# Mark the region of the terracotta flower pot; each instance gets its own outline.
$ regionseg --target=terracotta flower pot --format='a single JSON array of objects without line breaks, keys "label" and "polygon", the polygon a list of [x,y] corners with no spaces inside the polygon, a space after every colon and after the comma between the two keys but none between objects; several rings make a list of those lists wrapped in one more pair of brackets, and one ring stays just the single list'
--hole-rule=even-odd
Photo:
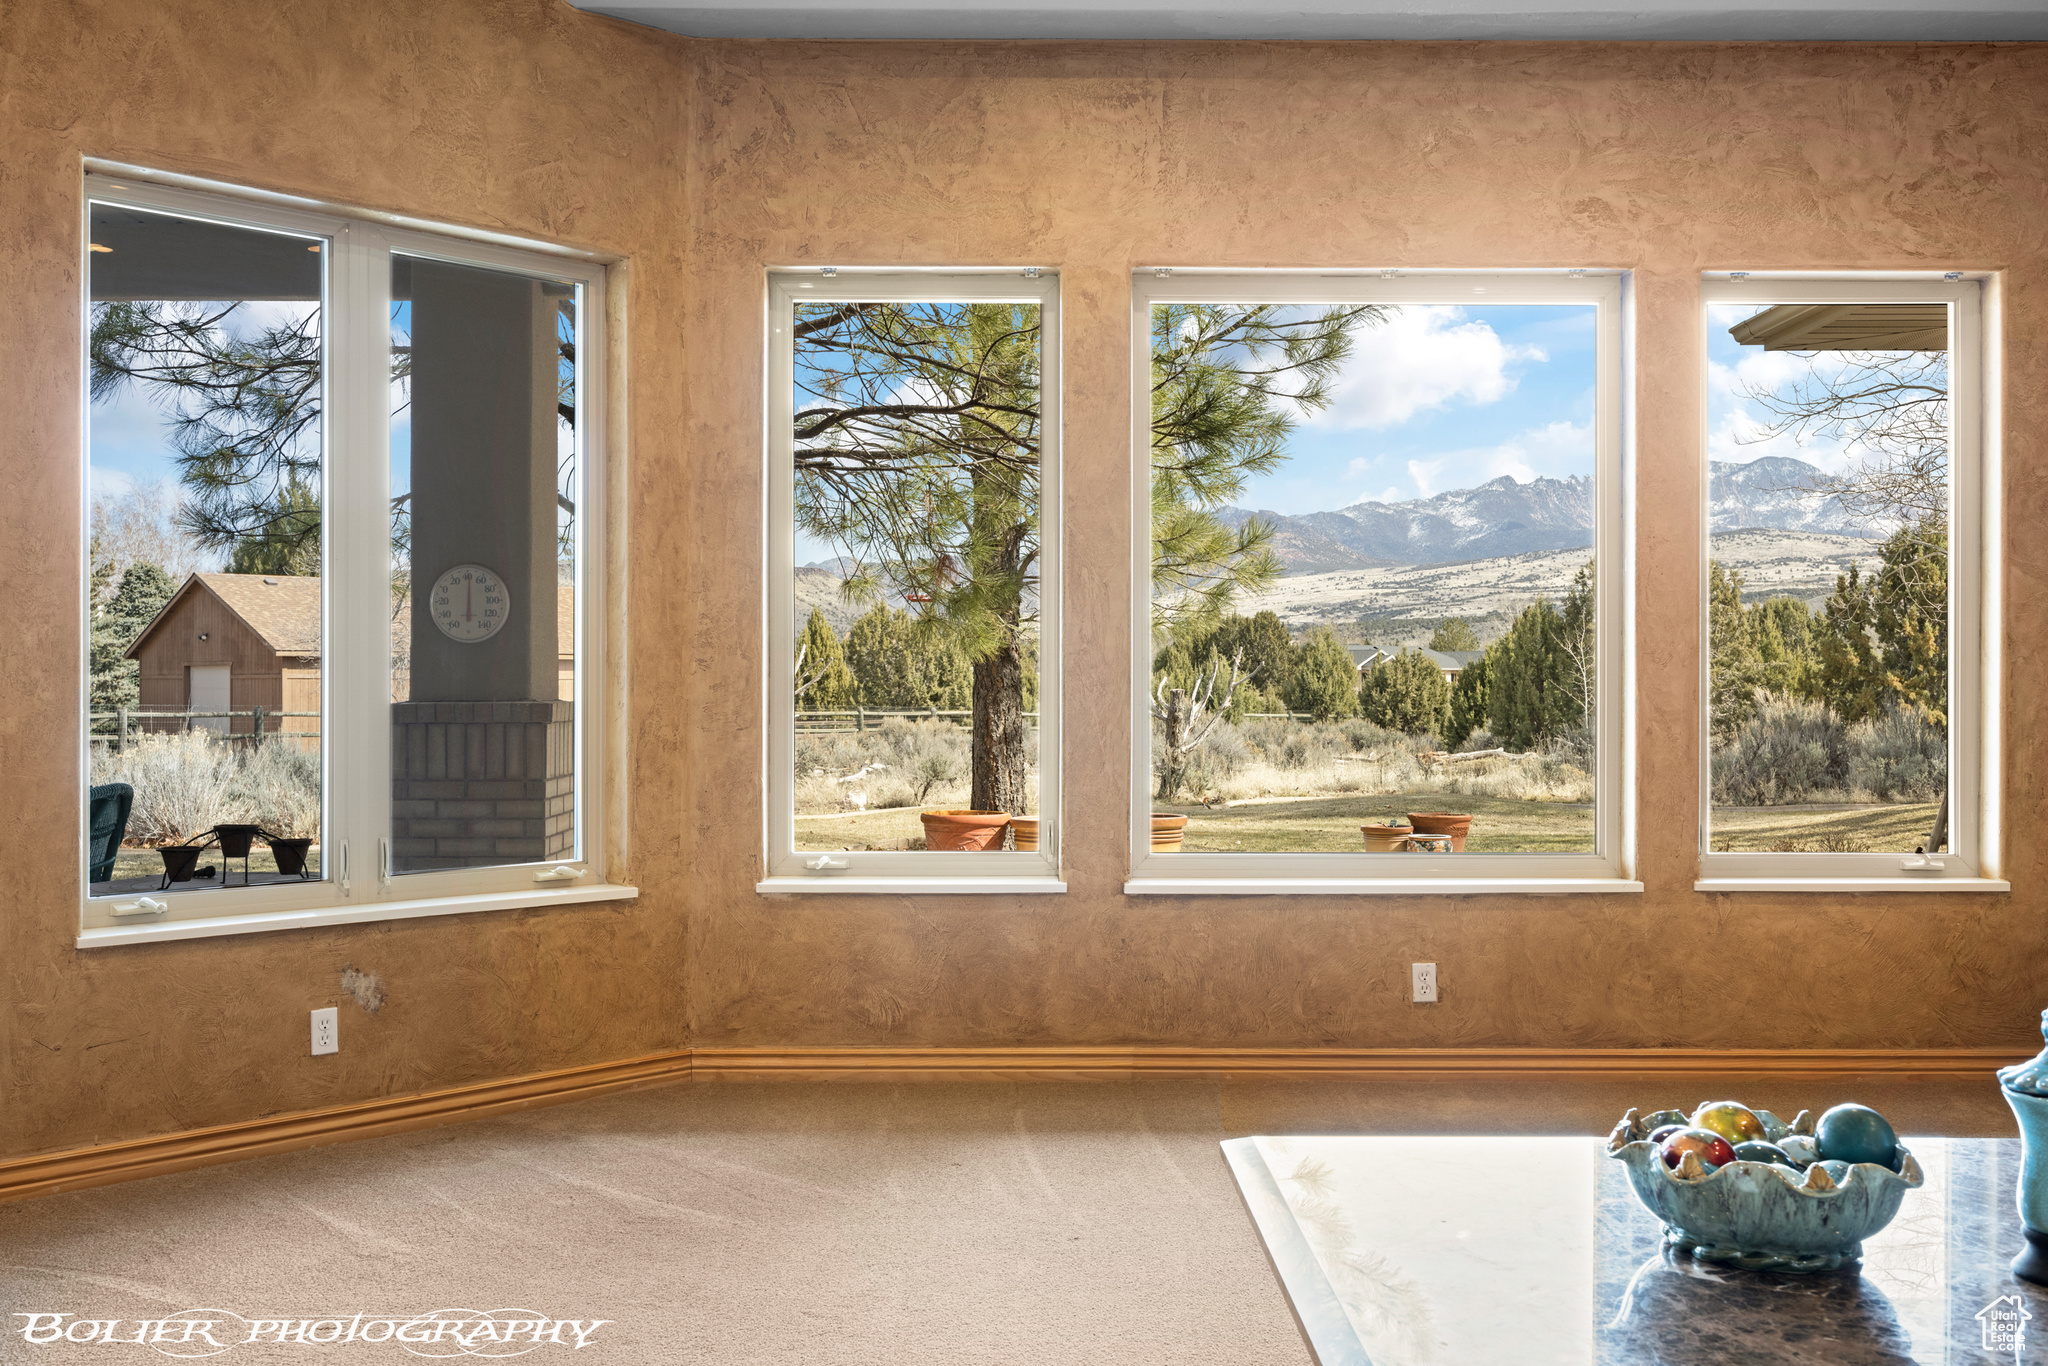
[{"label": "terracotta flower pot", "polygon": [[1036,851],[1039,847],[1039,819],[1030,817],[1013,817],[1009,823],[1014,835],[1013,845],[1016,851]]},{"label": "terracotta flower pot", "polygon": [[1401,825],[1367,824],[1361,827],[1367,852],[1378,853],[1401,852],[1414,831],[1414,826],[1405,824]]},{"label": "terracotta flower pot", "polygon": [[1001,849],[1003,831],[1012,819],[1009,813],[965,810],[933,810],[920,813],[928,849],[935,851],[981,851]]},{"label": "terracotta flower pot", "polygon": [[1189,818],[1185,815],[1154,812],[1151,816],[1151,852],[1181,852],[1185,829]]},{"label": "terracotta flower pot", "polygon": [[1451,852],[1464,852],[1466,838],[1474,819],[1472,815],[1445,813],[1407,813],[1416,834],[1445,835],[1451,837]]}]

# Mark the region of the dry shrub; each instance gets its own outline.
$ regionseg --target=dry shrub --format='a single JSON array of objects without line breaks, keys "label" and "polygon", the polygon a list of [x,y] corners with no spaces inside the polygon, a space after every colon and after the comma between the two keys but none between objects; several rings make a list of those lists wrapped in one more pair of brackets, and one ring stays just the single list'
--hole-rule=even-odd
[{"label": "dry shrub", "polygon": [[96,746],[91,763],[91,783],[127,782],[135,791],[126,838],[146,843],[183,842],[220,823],[256,823],[279,835],[318,838],[321,807],[321,766],[317,755],[288,740],[270,740],[260,746],[222,740],[209,730],[147,734],[132,739],[123,752]]}]

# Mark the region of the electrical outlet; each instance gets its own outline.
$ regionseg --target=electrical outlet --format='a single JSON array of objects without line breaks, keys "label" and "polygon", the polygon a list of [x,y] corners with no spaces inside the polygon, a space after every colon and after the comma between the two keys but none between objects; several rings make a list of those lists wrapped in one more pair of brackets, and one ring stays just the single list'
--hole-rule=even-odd
[{"label": "electrical outlet", "polygon": [[1415,963],[1411,965],[1412,999],[1414,1003],[1435,1003],[1438,999],[1438,985],[1437,966],[1433,963]]},{"label": "electrical outlet", "polygon": [[315,1056],[338,1053],[338,1009],[330,1007],[311,1011],[311,1054]]}]

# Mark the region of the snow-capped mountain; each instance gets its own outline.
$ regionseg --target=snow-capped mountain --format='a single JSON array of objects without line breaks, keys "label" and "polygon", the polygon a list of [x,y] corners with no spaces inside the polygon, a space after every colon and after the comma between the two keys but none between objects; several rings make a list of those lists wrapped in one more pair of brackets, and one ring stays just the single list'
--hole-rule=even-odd
[{"label": "snow-capped mountain", "polygon": [[[1292,515],[1230,507],[1218,515],[1235,527],[1254,515],[1276,527],[1273,548],[1291,576],[1392,565],[1440,564],[1587,547],[1592,541],[1592,480],[1538,478],[1525,483],[1505,475],[1474,488],[1449,490],[1421,499],[1387,503],[1367,501],[1330,511]],[[1743,464],[1716,462],[1711,465],[1710,524],[1714,532],[1756,528],[1847,535],[1880,534],[1847,514],[1836,498],[1806,494],[1822,471],[1816,467],[1784,457],[1766,457]]]}]

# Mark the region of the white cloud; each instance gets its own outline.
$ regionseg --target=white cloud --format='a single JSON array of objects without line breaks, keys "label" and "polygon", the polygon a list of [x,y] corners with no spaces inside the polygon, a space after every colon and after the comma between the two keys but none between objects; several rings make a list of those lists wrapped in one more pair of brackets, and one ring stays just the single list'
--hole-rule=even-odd
[{"label": "white cloud", "polygon": [[125,495],[137,488],[137,482],[130,474],[98,465],[89,465],[88,470],[88,498],[113,497]]},{"label": "white cloud", "polygon": [[1420,497],[1429,497],[1435,490],[1434,486],[1437,477],[1449,461],[1444,456],[1433,460],[1408,460],[1407,470]]},{"label": "white cloud", "polygon": [[1353,352],[1332,385],[1330,406],[1305,418],[1312,425],[1338,429],[1378,429],[1397,425],[1422,412],[1460,401],[1476,405],[1494,403],[1514,390],[1517,379],[1508,371],[1512,363],[1548,359],[1541,347],[1508,344],[1485,322],[1465,321],[1463,309],[1453,306],[1403,306],[1380,325],[1355,330]]},{"label": "white cloud", "polygon": [[[1397,501],[1417,497],[1426,498],[1443,489],[1475,487],[1507,474],[1524,483],[1543,477],[1562,478],[1591,476],[1594,465],[1594,438],[1591,424],[1560,420],[1525,431],[1497,445],[1456,450],[1425,459],[1411,459],[1405,464],[1415,492],[1403,494],[1391,486],[1382,493],[1362,495],[1357,501]],[[1346,473],[1353,478],[1374,474],[1373,461],[1355,458]]]},{"label": "white cloud", "polygon": [[1768,456],[1793,458],[1837,474],[1852,465],[1856,455],[1855,444],[1805,433],[1768,433],[1772,423],[1769,412],[1749,396],[1755,390],[1777,391],[1807,376],[1828,377],[1844,363],[1836,357],[1808,357],[1760,351],[1745,355],[1733,366],[1711,361],[1708,369],[1710,416],[1708,451],[1710,461],[1742,464]]}]

